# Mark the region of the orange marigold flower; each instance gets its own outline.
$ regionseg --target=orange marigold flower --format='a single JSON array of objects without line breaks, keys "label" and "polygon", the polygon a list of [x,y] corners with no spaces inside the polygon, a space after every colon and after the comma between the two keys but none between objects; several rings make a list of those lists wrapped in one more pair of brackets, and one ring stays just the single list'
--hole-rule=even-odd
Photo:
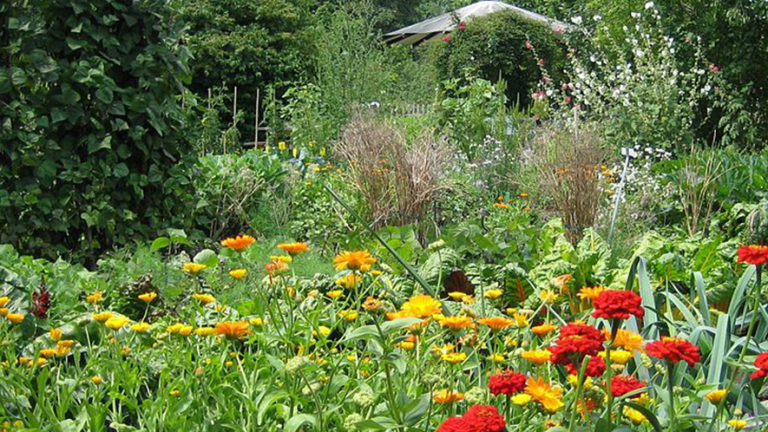
[{"label": "orange marigold flower", "polygon": [[365,267],[370,267],[370,265],[375,263],[376,261],[366,249],[362,251],[345,251],[341,253],[334,258],[334,265],[336,270],[343,270],[347,269],[352,270],[361,270]]},{"label": "orange marigold flower", "polygon": [[230,339],[239,339],[246,335],[253,334],[248,330],[249,326],[249,323],[244,321],[239,321],[237,322],[224,322],[216,324],[215,329],[216,334],[220,335],[225,336]]},{"label": "orange marigold flower", "polygon": [[738,256],[737,263],[746,262],[755,265],[760,265],[768,262],[768,246],[762,245],[756,245],[752,245],[742,246],[738,248],[737,255]]},{"label": "orange marigold flower", "polygon": [[515,325],[517,321],[504,317],[486,317],[478,320],[479,323],[486,326],[490,328],[494,331],[498,331],[504,328]]},{"label": "orange marigold flower", "polygon": [[549,324],[543,324],[541,325],[535,326],[531,328],[531,331],[535,334],[540,336],[551,332],[556,330],[557,328],[556,326]]},{"label": "orange marigold flower", "polygon": [[458,331],[464,328],[470,328],[474,327],[474,323],[470,317],[460,315],[458,316],[451,316],[445,317],[439,320],[440,325],[448,328],[454,331]]},{"label": "orange marigold flower", "polygon": [[307,252],[309,249],[307,243],[303,242],[296,242],[292,243],[286,243],[278,244],[277,248],[281,249],[292,256],[294,256],[302,252]]},{"label": "orange marigold flower", "polygon": [[250,245],[255,242],[255,238],[249,235],[245,235],[241,236],[238,236],[234,238],[227,238],[221,242],[222,246],[230,248],[238,252],[242,252],[244,250]]}]

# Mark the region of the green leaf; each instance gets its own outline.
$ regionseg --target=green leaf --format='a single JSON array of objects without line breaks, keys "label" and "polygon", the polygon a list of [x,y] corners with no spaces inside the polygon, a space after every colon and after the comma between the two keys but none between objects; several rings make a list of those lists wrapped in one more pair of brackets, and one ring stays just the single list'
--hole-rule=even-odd
[{"label": "green leaf", "polygon": [[149,249],[153,252],[166,248],[170,245],[171,241],[168,237],[157,237],[152,243]]},{"label": "green leaf", "polygon": [[390,334],[393,332],[415,324],[419,323],[423,321],[423,319],[410,317],[404,318],[398,318],[392,321],[388,321],[381,325],[382,331],[386,334]]},{"label": "green leaf", "polygon": [[100,150],[105,149],[111,149],[111,145],[112,135],[106,135],[102,140],[98,141],[94,139],[90,144],[89,142],[88,151],[90,155]]},{"label": "green leaf", "polygon": [[70,49],[74,51],[79,49],[86,45],[87,45],[87,41],[85,40],[76,39],[72,37],[66,37],[65,41]]},{"label": "green leaf", "polygon": [[216,267],[219,261],[218,256],[213,250],[209,249],[204,249],[195,255],[193,261],[199,264],[203,264],[210,268]]},{"label": "green leaf", "polygon": [[106,104],[110,104],[113,100],[114,99],[114,95],[112,90],[106,87],[101,87],[96,91],[95,95],[97,99]]},{"label": "green leaf", "polygon": [[408,411],[403,419],[404,423],[409,426],[412,426],[418,422],[425,414],[430,406],[431,396],[429,393],[422,395],[419,399],[415,407]]},{"label": "green leaf", "polygon": [[121,163],[116,164],[112,169],[114,175],[119,178],[125,177],[129,175],[130,173],[129,169],[126,164],[121,162]]},{"label": "green leaf", "polygon": [[264,416],[267,412],[278,400],[286,398],[289,395],[283,391],[275,391],[274,389],[270,389],[269,393],[260,401],[256,417],[257,425],[262,425]]},{"label": "green leaf", "polygon": [[314,427],[317,422],[316,416],[308,414],[297,414],[287,421],[284,428],[285,432],[296,432],[299,428],[308,423]]},{"label": "green leaf", "polygon": [[373,325],[366,325],[361,327],[351,328],[345,333],[341,341],[352,341],[360,339],[370,340],[376,338],[380,336],[378,329]]},{"label": "green leaf", "polygon": [[356,423],[355,426],[360,430],[380,430],[395,429],[399,426],[394,420],[388,417],[379,416],[369,419]]}]

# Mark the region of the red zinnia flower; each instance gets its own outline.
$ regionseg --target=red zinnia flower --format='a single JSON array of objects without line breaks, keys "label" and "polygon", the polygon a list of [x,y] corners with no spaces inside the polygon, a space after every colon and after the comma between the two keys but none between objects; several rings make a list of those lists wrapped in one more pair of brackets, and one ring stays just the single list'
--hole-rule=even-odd
[{"label": "red zinnia flower", "polygon": [[471,430],[478,432],[500,432],[504,430],[506,425],[503,416],[499,413],[495,407],[491,406],[474,405],[464,414],[463,418],[473,429]]},{"label": "red zinnia flower", "polygon": [[563,365],[572,364],[583,359],[586,355],[595,356],[603,347],[602,342],[591,339],[580,337],[571,337],[558,340],[555,344],[547,348],[552,354],[551,360],[553,364],[559,364]]},{"label": "red zinnia flower", "polygon": [[617,319],[628,319],[631,314],[641,319],[644,315],[644,310],[642,306],[642,298],[634,292],[622,290],[606,290],[599,294],[593,302],[595,310],[591,315],[596,318]]},{"label": "red zinnia flower", "polygon": [[459,31],[465,31],[467,26],[466,23],[462,21],[462,22],[459,23],[458,28]]},{"label": "red zinnia flower", "polygon": [[513,370],[506,370],[489,378],[488,386],[492,395],[496,396],[502,394],[509,396],[524,390],[525,386],[526,378],[524,374],[512,371]]},{"label": "red zinnia flower", "polygon": [[699,347],[683,339],[675,337],[664,337],[660,340],[649,342],[645,347],[648,355],[673,363],[677,363],[684,360],[691,367],[700,361],[700,351]]},{"label": "red zinnia flower", "polygon": [[737,261],[738,263],[745,262],[755,265],[759,265],[768,262],[768,246],[756,245],[740,246],[737,252],[738,257]]},{"label": "red zinnia flower", "polygon": [[[602,376],[606,369],[606,365],[602,358],[595,356],[597,357],[591,357],[586,367],[585,372],[585,377],[597,377]],[[574,375],[578,375],[579,369],[573,364],[566,364],[565,367],[569,374]]]},{"label": "red zinnia flower", "polygon": [[751,378],[756,379],[768,377],[768,352],[765,352],[758,355],[755,360],[754,365],[758,370],[750,375]]},{"label": "red zinnia flower", "polygon": [[451,41],[450,35],[446,35],[442,40],[443,42],[447,42],[446,43]]},{"label": "red zinnia flower", "polygon": [[[611,392],[614,397],[619,397],[644,387],[644,384],[635,378],[629,375],[616,375],[611,380]],[[630,398],[635,398],[641,395],[638,393]]]},{"label": "red zinnia flower", "polygon": [[604,338],[603,334],[598,330],[592,326],[581,324],[568,324],[560,328],[560,340],[568,337],[577,336],[602,342]]},{"label": "red zinnia flower", "polygon": [[436,432],[473,432],[476,430],[462,417],[449,417],[439,426]]}]

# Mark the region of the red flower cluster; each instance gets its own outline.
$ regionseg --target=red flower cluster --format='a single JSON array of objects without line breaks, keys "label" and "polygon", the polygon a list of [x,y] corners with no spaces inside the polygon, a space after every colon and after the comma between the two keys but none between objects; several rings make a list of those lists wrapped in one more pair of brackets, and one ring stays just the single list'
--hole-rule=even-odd
[{"label": "red flower cluster", "polygon": [[[585,370],[585,377],[598,377],[603,375],[606,369],[606,365],[602,358],[595,356],[597,357],[591,357],[588,363]],[[574,375],[578,375],[579,371],[574,364],[568,364],[564,365],[569,374]]]},{"label": "red flower cluster", "polygon": [[458,28],[459,31],[465,31],[467,26],[467,24],[463,21],[459,23]]},{"label": "red flower cluster", "polygon": [[677,363],[681,361],[687,362],[689,366],[692,366],[700,361],[700,351],[699,347],[683,339],[675,337],[663,337],[662,339],[648,343],[645,348],[647,355],[673,363]]},{"label": "red flower cluster", "polygon": [[50,307],[50,295],[48,291],[44,288],[38,292],[32,293],[32,304],[31,311],[33,315],[40,319],[47,319],[47,313]]},{"label": "red flower cluster", "polygon": [[754,365],[758,370],[750,375],[751,378],[756,379],[768,377],[768,352],[765,352],[758,355],[755,360]]},{"label": "red flower cluster", "polygon": [[506,425],[503,417],[494,406],[473,405],[462,417],[450,417],[439,426],[436,432],[502,432]]},{"label": "red flower cluster", "polygon": [[641,319],[644,315],[644,310],[642,306],[642,298],[632,291],[618,290],[605,290],[592,302],[595,310],[591,315],[596,318],[617,319],[628,319],[631,314]]},{"label": "red flower cluster", "polygon": [[600,331],[593,327],[580,324],[569,324],[561,328],[560,335],[555,344],[547,348],[553,354],[551,359],[552,363],[564,365],[573,364],[581,361],[587,355],[594,357],[603,347],[604,336]]},{"label": "red flower cluster", "polygon": [[502,394],[509,396],[524,390],[526,381],[525,375],[511,370],[506,370],[493,376],[489,379],[488,386],[492,395],[496,396]]},{"label": "red flower cluster", "polygon": [[[644,387],[644,384],[635,378],[629,375],[616,375],[611,380],[611,392],[614,397],[619,397]],[[630,398],[635,398],[641,395],[638,393]]]},{"label": "red flower cluster", "polygon": [[756,245],[740,246],[737,252],[737,263],[746,262],[755,265],[760,265],[768,262],[768,246]]}]

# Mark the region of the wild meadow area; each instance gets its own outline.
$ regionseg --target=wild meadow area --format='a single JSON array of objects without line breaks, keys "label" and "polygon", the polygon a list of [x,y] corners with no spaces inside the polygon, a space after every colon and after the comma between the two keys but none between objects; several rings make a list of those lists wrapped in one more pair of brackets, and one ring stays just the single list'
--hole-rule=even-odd
[{"label": "wild meadow area", "polygon": [[35,431],[70,432],[250,431],[267,432],[719,432],[768,430],[768,150],[768,2],[761,0],[506,0],[5,0],[0,3],[0,432]]}]

